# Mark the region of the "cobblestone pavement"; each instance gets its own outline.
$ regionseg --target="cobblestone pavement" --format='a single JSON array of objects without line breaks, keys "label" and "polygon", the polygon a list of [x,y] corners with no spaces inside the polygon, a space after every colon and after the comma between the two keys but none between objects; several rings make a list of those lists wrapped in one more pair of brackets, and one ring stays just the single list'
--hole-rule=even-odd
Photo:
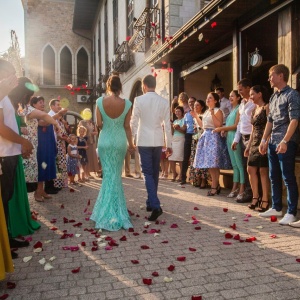
[{"label": "cobblestone pavement", "polygon": [[[281,225],[259,217],[244,204],[238,204],[225,197],[228,191],[223,190],[219,196],[206,197],[207,190],[201,190],[188,185],[184,188],[173,182],[160,180],[159,192],[164,212],[159,219],[159,224],[152,223],[149,228],[145,228],[145,199],[146,195],[143,180],[124,178],[124,186],[129,210],[133,213],[134,233],[123,230],[116,232],[101,232],[98,236],[84,229],[93,229],[93,222],[87,219],[97,196],[101,180],[96,178],[80,187],[76,187],[73,193],[65,189],[51,199],[41,204],[30,199],[32,210],[37,212],[42,228],[32,236],[32,241],[29,247],[18,250],[19,258],[15,260],[15,273],[8,276],[7,281],[16,283],[16,289],[6,289],[6,282],[0,282],[0,295],[9,294],[9,299],[21,300],[48,299],[77,299],[81,300],[104,299],[192,299],[192,296],[201,295],[203,299],[257,299],[261,300],[282,299],[300,299],[300,263],[295,260],[300,257],[300,230]],[[98,250],[92,250],[100,234],[110,236],[119,244],[108,250],[102,247],[103,241],[98,241]],[[241,239],[256,237],[256,242],[241,242],[232,238],[227,240],[222,229],[236,237],[238,233]],[[34,246],[38,241],[42,242],[43,252],[33,253]],[[45,264],[38,262],[43,258],[54,268],[45,272]],[[153,280],[151,285],[143,284],[143,278]],[[75,236],[61,239],[64,232]],[[32,256],[31,260],[25,263],[22,258]],[[170,265],[176,266],[172,272],[167,269]],[[152,276],[152,272],[159,272],[159,277]],[[64,223],[64,218],[76,221]],[[63,247],[76,247],[69,250],[63,250]],[[185,261],[178,261],[178,257],[185,257]],[[133,264],[131,260],[137,260],[139,264]],[[236,230],[230,227],[236,223]],[[126,241],[119,240],[125,235]],[[143,244],[150,249],[142,249]],[[78,273],[71,272],[80,268]],[[85,247],[80,244],[86,242]]]}]

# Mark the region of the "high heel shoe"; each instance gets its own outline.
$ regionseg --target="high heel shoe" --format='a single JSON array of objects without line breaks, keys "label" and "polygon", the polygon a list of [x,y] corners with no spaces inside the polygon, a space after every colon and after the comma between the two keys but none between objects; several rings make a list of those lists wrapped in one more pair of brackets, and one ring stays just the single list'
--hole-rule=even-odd
[{"label": "high heel shoe", "polygon": [[[208,190],[207,196],[215,196],[216,194],[220,194],[218,192],[218,188],[211,188],[211,189],[209,192]],[[212,190],[215,190],[214,194],[212,191]]]},{"label": "high heel shoe", "polygon": [[171,182],[175,182],[178,175],[177,172],[174,177],[173,175],[173,179],[172,177]]},{"label": "high heel shoe", "polygon": [[216,188],[218,196],[220,194],[221,190],[221,188],[219,184],[218,184],[217,188]]},{"label": "high heel shoe", "polygon": [[257,207],[260,206],[261,199],[259,198],[261,197],[253,197],[252,199],[252,203],[248,205],[248,208],[253,210]]},{"label": "high heel shoe", "polygon": [[[260,207],[258,208],[258,212],[262,213],[263,212],[267,211],[269,208],[269,202],[267,201],[262,200],[260,204]],[[263,205],[266,204],[265,206]]]},{"label": "high heel shoe", "polygon": [[39,196],[34,196],[35,201],[40,202],[44,202],[44,200],[42,196],[38,197]]}]

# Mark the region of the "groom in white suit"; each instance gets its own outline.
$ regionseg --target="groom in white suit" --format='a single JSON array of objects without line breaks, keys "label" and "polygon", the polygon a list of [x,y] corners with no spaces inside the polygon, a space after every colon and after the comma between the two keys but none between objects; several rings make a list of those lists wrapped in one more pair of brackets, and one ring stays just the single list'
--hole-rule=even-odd
[{"label": "groom in white suit", "polygon": [[[157,193],[159,177],[159,170],[162,147],[166,144],[167,149],[166,153],[171,156],[172,152],[171,143],[172,136],[171,132],[170,113],[170,109],[168,101],[160,96],[155,91],[156,85],[156,81],[155,77],[151,75],[146,75],[142,81],[142,87],[144,95],[135,98],[131,122],[132,133],[133,135],[137,134],[137,144],[140,157],[141,165],[145,180],[145,183],[148,195],[146,203],[147,207],[147,211],[152,211],[151,216],[147,219],[150,221],[154,221],[162,214],[162,210],[160,206],[160,201],[158,198]],[[162,126],[162,125],[164,125],[165,134]]]}]

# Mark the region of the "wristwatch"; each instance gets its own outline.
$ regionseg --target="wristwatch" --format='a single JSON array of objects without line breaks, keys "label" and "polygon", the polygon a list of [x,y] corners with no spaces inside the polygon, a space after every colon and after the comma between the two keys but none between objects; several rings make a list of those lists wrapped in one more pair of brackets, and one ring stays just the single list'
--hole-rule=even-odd
[{"label": "wristwatch", "polygon": [[283,139],[282,140],[281,142],[285,144],[287,144],[289,142]]}]

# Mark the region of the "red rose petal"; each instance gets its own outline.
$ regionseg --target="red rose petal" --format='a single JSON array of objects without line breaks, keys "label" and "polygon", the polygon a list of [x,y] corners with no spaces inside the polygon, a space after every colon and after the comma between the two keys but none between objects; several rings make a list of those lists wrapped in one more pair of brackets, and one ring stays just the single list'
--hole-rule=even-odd
[{"label": "red rose petal", "polygon": [[68,221],[70,222],[68,223],[75,223],[77,221],[73,219],[72,219]]},{"label": "red rose petal", "polygon": [[141,248],[142,249],[149,249],[150,247],[146,245],[142,245]]},{"label": "red rose petal", "polygon": [[63,204],[59,207],[62,209],[64,209],[64,205]]},{"label": "red rose petal", "polygon": [[228,208],[223,208],[223,212],[228,212]]},{"label": "red rose petal", "polygon": [[63,217],[63,221],[64,223],[68,223],[69,221],[67,218]]},{"label": "red rose petal", "polygon": [[152,283],[152,279],[150,278],[143,278],[143,283],[146,285],[151,285]]},{"label": "red rose petal", "polygon": [[109,241],[108,245],[111,246],[119,246],[119,244],[117,244],[115,240],[110,240],[112,241]]},{"label": "red rose petal", "polygon": [[184,256],[179,256],[181,257],[177,257],[177,261],[181,261],[181,262],[186,260],[186,257]]},{"label": "red rose petal", "polygon": [[139,261],[137,260],[131,260],[132,264],[139,264]]},{"label": "red rose petal", "polygon": [[172,228],[178,228],[178,225],[177,224],[173,224],[169,227]]},{"label": "red rose petal", "polygon": [[195,225],[199,223],[201,222],[197,220],[195,220],[191,223]]},{"label": "red rose petal", "polygon": [[136,232],[133,233],[134,236],[138,236],[140,234]]},{"label": "red rose petal", "polygon": [[146,234],[147,233],[149,232],[146,230],[145,229],[142,233]]},{"label": "red rose petal", "polygon": [[199,226],[197,227],[193,228],[196,230],[201,230],[201,227]]},{"label": "red rose petal", "polygon": [[159,223],[158,219],[157,221],[156,219],[155,224],[158,225]]},{"label": "red rose petal", "polygon": [[89,206],[90,204],[90,200],[89,198],[87,205]]},{"label": "red rose petal", "polygon": [[197,250],[195,248],[191,248],[190,246],[189,251],[194,252]]},{"label": "red rose petal", "polygon": [[164,241],[160,242],[166,244],[169,242],[166,240]]},{"label": "red rose petal", "polygon": [[173,271],[175,268],[175,266],[174,265],[170,265],[168,268],[169,271]]},{"label": "red rose petal", "polygon": [[70,249],[72,251],[78,251],[79,249],[79,247],[77,246],[71,246]]},{"label": "red rose petal", "polygon": [[108,236],[104,239],[107,241],[111,241],[112,239],[112,237]]},{"label": "red rose petal", "polygon": [[138,214],[136,214],[136,217],[140,217],[140,215]]},{"label": "red rose petal", "polygon": [[63,230],[63,233],[67,233],[67,230]]},{"label": "red rose petal", "polygon": [[86,245],[86,243],[85,242],[81,242],[81,246],[85,247]]},{"label": "red rose petal", "polygon": [[197,217],[195,216],[190,217],[193,219],[191,220],[197,220]]},{"label": "red rose petal", "polygon": [[92,247],[91,250],[93,252],[98,250],[98,247]]},{"label": "red rose petal", "polygon": [[74,223],[73,227],[79,227],[83,224],[80,222],[75,224]]},{"label": "red rose petal", "polygon": [[255,237],[249,237],[248,239],[247,237],[245,241],[250,243],[257,240],[256,239]]},{"label": "red rose petal", "polygon": [[12,282],[7,282],[7,289],[14,289],[16,287],[16,283]]},{"label": "red rose petal", "polygon": [[299,264],[300,262],[300,258],[297,258],[296,260]]},{"label": "red rose petal", "polygon": [[198,207],[194,207],[194,210],[199,210],[199,208]]},{"label": "red rose petal", "polygon": [[97,247],[98,245],[97,241],[94,241],[92,242],[93,246]]},{"label": "red rose petal", "polygon": [[105,250],[113,250],[113,247],[111,246],[107,246],[106,245]]},{"label": "red rose petal", "polygon": [[127,241],[127,239],[125,235],[121,237],[120,240],[121,241]]},{"label": "red rose petal", "polygon": [[277,221],[277,217],[275,216],[271,216],[270,218],[271,222],[276,222]]},{"label": "red rose petal", "polygon": [[80,267],[77,268],[72,270],[71,272],[74,273],[74,274],[79,272],[80,271]]},{"label": "red rose petal", "polygon": [[49,230],[55,231],[59,228],[56,227],[53,227]]},{"label": "red rose petal", "polygon": [[87,218],[84,219],[87,221],[89,221],[91,219],[87,217]]},{"label": "red rose petal", "polygon": [[275,238],[278,237],[274,234],[270,235],[271,238]]},{"label": "red rose petal", "polygon": [[4,295],[0,296],[0,299],[3,300],[8,298],[9,296],[9,294],[2,294]]},{"label": "red rose petal", "polygon": [[72,188],[69,189],[70,192],[74,192],[74,189]]},{"label": "red rose petal", "polygon": [[134,228],[129,228],[128,231],[130,232],[134,232]]},{"label": "red rose petal", "polygon": [[224,245],[231,245],[233,243],[229,242],[223,242]]},{"label": "red rose petal", "polygon": [[39,241],[35,243],[33,247],[36,249],[38,248],[42,248],[43,244]]},{"label": "red rose petal", "polygon": [[157,277],[159,276],[159,273],[155,271],[155,272],[152,273],[152,276]]},{"label": "red rose petal", "polygon": [[87,211],[87,208],[85,208],[84,213],[88,212]]},{"label": "red rose petal", "polygon": [[65,250],[70,250],[70,247],[68,246],[63,246],[62,249]]},{"label": "red rose petal", "polygon": [[233,225],[230,225],[230,229],[231,228],[234,230],[236,230],[236,224],[234,222]]},{"label": "red rose petal", "polygon": [[240,236],[241,235],[237,234],[232,238],[235,240],[240,240]]},{"label": "red rose petal", "polygon": [[231,233],[226,233],[225,236],[226,239],[230,239],[234,237],[233,236]]},{"label": "red rose petal", "polygon": [[195,296],[192,296],[191,300],[202,300],[202,296],[198,295],[193,295]]}]

